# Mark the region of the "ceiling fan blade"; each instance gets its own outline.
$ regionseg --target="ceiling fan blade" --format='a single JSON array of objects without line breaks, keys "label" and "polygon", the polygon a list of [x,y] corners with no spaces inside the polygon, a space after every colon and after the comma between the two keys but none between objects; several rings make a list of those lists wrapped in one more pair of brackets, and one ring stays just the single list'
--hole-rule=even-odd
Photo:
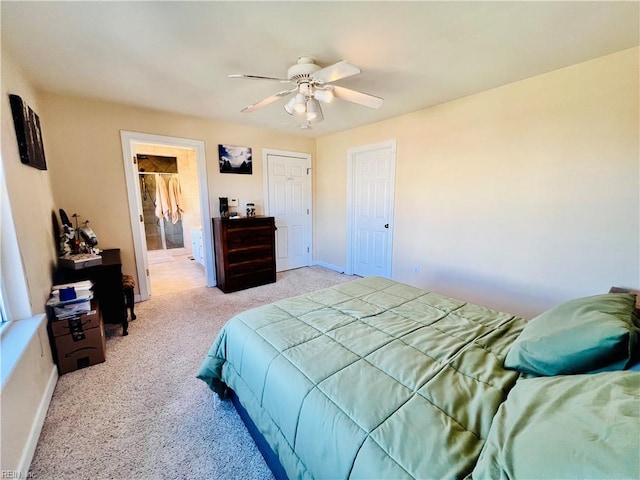
[{"label": "ceiling fan blade", "polygon": [[268,105],[276,101],[280,98],[288,95],[298,90],[295,87],[294,89],[282,91],[275,94],[260,101],[250,105],[246,107],[241,110],[242,113],[250,113],[258,109]]},{"label": "ceiling fan blade", "polygon": [[338,86],[333,86],[332,90],[336,98],[372,108],[378,108],[383,105],[384,99],[379,97],[364,93]]},{"label": "ceiling fan blade", "polygon": [[278,81],[282,83],[290,83],[290,80],[281,78],[262,76],[255,75],[237,74],[231,74],[227,76],[229,77],[227,78],[238,78],[256,80],[273,80]]},{"label": "ceiling fan blade", "polygon": [[313,77],[317,78],[326,83],[332,82],[355,75],[361,73],[361,70],[357,67],[343,60],[313,73]]}]

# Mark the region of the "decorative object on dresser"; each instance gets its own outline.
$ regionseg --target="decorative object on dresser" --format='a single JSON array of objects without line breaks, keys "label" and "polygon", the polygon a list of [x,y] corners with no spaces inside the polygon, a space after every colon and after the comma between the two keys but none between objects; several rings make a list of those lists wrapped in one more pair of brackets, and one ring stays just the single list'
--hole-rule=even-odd
[{"label": "decorative object on dresser", "polygon": [[275,253],[275,221],[273,217],[256,216],[250,217],[222,218],[218,217],[213,219],[215,258],[216,262],[217,286],[226,293],[275,282],[276,278]]},{"label": "decorative object on dresser", "polygon": [[226,197],[219,197],[219,208],[220,216],[223,217],[228,217],[229,215],[229,205],[228,198]]},{"label": "decorative object on dresser", "polygon": [[255,204],[253,203],[246,203],[246,216],[249,217],[253,217],[256,215],[255,210]]}]

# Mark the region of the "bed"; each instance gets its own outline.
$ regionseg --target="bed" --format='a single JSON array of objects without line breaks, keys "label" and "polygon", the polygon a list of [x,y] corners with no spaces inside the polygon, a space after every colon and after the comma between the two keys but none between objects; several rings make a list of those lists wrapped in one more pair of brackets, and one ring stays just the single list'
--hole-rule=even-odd
[{"label": "bed", "polygon": [[215,340],[197,375],[222,398],[234,397],[240,412],[249,416],[248,425],[257,432],[258,443],[277,477],[298,478],[640,478],[640,373],[629,369],[637,363],[638,326],[633,293],[610,293],[569,302],[527,322],[522,318],[373,276],[250,310],[231,318]]}]

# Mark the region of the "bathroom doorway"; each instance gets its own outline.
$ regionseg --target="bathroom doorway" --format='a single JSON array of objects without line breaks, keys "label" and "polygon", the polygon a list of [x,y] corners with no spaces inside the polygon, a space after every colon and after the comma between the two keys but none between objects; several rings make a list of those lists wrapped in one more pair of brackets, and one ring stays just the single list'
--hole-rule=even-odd
[{"label": "bathroom doorway", "polygon": [[[212,237],[204,141],[125,131],[121,131],[121,136],[133,238],[138,286],[135,301],[145,301],[151,294],[158,295],[203,286],[215,286],[215,272],[213,266]],[[160,180],[169,189],[169,183],[173,178],[178,186],[184,208],[179,211],[170,210],[156,216],[156,192]],[[163,166],[145,164],[149,160],[170,160]],[[141,168],[145,171],[139,172],[139,160],[143,162]]]},{"label": "bathroom doorway", "polygon": [[[184,247],[183,223],[182,218],[185,207],[181,192],[180,176],[178,172],[177,157],[142,154],[136,154],[144,221],[146,243],[148,253],[160,251],[167,253],[172,253],[166,251]],[[146,149],[142,145],[140,149]]]},{"label": "bathroom doorway", "polygon": [[143,215],[150,288],[150,295],[160,295],[177,291],[206,286],[200,205],[196,153],[194,149],[142,144],[136,144],[135,151]]}]

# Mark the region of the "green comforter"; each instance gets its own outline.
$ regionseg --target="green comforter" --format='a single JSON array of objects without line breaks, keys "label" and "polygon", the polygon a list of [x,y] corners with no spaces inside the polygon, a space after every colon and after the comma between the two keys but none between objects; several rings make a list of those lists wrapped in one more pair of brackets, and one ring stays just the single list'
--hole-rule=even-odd
[{"label": "green comforter", "polygon": [[217,338],[197,375],[221,395],[227,387],[233,389],[291,478],[460,478],[471,473],[487,437],[494,416],[519,376],[501,367],[510,344],[523,328],[525,320],[384,279],[366,278],[304,296],[288,299],[244,312],[229,321]]}]

